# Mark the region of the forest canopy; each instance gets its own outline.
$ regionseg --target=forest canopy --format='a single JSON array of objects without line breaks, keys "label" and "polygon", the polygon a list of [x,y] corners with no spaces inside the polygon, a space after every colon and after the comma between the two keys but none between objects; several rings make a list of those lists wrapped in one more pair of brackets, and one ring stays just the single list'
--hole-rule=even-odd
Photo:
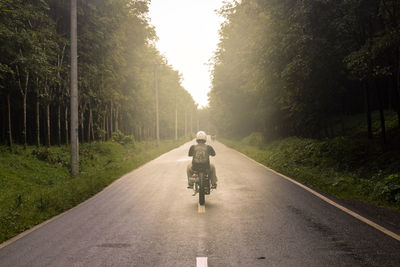
[{"label": "forest canopy", "polygon": [[[149,0],[78,0],[78,73],[80,142],[109,139],[113,132],[121,131],[126,134],[132,134],[138,140],[155,138],[155,79],[157,78],[159,90],[160,138],[175,138],[175,119],[177,115],[178,133],[179,137],[189,133],[189,118],[196,116],[197,106],[189,93],[182,87],[180,74],[170,66],[154,45],[157,38],[154,28],[149,23],[148,12]],[[0,127],[0,144],[16,142],[24,144],[48,145],[64,143],[68,144],[69,127],[70,75],[70,0],[1,0],[0,5]]]},{"label": "forest canopy", "polygon": [[371,134],[371,112],[379,109],[383,139],[385,136],[385,126],[384,109],[390,109],[396,111],[400,126],[400,1],[395,0],[243,0],[226,4],[219,12],[227,19],[220,30],[220,43],[213,59],[213,86],[209,95],[210,103],[210,117],[220,133],[233,136],[245,136],[253,132],[262,132],[264,136],[273,138],[291,136],[318,137],[328,137],[332,135],[333,124],[349,115],[365,112],[369,138]]}]

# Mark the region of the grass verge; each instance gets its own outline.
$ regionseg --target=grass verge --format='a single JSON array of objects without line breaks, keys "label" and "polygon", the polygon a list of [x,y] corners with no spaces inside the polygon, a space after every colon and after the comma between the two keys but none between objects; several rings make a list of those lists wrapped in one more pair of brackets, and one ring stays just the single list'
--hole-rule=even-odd
[{"label": "grass verge", "polygon": [[373,143],[372,141],[348,137],[338,137],[326,140],[318,140],[293,137],[274,141],[266,144],[261,141],[260,135],[255,134],[240,141],[222,140],[222,142],[259,162],[312,188],[338,198],[356,200],[400,211],[400,155],[398,147],[389,145],[384,147],[379,143]]},{"label": "grass verge", "polygon": [[54,147],[37,149],[36,147],[28,147],[26,151],[18,145],[12,153],[8,152],[7,147],[0,146],[0,243],[5,241],[23,231],[73,207],[97,193],[112,182],[128,172],[187,141],[182,139],[178,141],[162,141],[159,147],[153,142],[140,142],[122,145],[116,142],[107,142],[87,144],[82,144],[80,148],[80,175],[72,179],[69,172],[69,150],[64,147]]}]

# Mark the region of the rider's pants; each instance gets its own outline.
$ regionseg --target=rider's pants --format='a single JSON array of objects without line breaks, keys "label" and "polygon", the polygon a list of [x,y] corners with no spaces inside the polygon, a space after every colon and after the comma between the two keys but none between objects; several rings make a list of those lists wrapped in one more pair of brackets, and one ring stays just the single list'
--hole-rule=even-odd
[{"label": "rider's pants", "polygon": [[[209,175],[212,185],[215,185],[217,182],[216,171],[215,167],[211,162],[210,164]],[[194,171],[192,169],[192,163],[191,163],[187,166],[187,170],[188,184],[191,185],[189,181],[189,178],[193,175]]]}]

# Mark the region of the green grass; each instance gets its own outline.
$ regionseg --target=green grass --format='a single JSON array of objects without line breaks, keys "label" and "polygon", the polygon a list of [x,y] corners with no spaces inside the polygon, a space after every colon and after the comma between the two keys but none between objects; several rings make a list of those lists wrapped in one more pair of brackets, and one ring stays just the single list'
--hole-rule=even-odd
[{"label": "green grass", "polygon": [[114,142],[83,144],[80,148],[80,172],[79,176],[72,178],[69,172],[69,150],[64,147],[56,147],[36,149],[35,147],[28,147],[26,151],[20,146],[16,146],[14,151],[10,154],[7,147],[0,146],[0,243],[58,214],[75,206],[100,191],[119,177],[185,142],[185,140],[177,141],[162,141],[158,148],[154,142],[140,142],[124,145]]},{"label": "green grass", "polygon": [[[225,144],[245,154],[263,164],[302,183],[320,191],[341,199],[354,199],[380,206],[400,210],[400,132],[396,127],[396,116],[388,116],[388,143],[384,146],[377,135],[373,140],[368,140],[362,130],[359,121],[364,118],[352,117],[347,126],[352,124],[355,130],[352,136],[340,136],[329,139],[321,140],[292,137],[268,142],[264,142],[261,134],[255,133],[241,140],[222,140]],[[378,124],[375,119],[374,125]]]}]

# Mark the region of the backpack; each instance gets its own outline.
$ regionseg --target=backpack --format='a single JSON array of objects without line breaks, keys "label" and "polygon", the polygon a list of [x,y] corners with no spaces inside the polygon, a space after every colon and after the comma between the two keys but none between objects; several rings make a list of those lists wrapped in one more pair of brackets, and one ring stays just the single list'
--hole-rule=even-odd
[{"label": "backpack", "polygon": [[193,158],[192,160],[193,166],[198,167],[202,166],[204,167],[208,167],[209,161],[208,147],[205,145],[196,145],[194,148]]}]

